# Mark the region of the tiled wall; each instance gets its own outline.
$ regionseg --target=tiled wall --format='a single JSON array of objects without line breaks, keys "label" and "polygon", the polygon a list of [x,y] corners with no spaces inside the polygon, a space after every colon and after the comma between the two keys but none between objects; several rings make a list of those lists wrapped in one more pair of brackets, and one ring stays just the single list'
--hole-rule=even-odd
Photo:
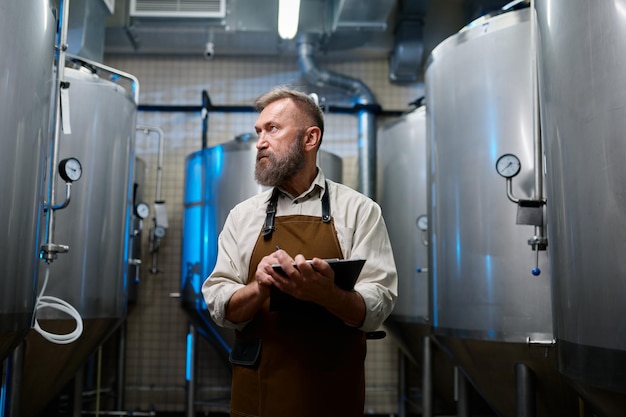
[{"label": "tiled wall", "polygon": [[[161,196],[166,203],[169,225],[166,237],[162,240],[155,263],[148,246],[147,232],[144,236],[141,277],[137,300],[128,310],[125,407],[136,410],[185,411],[185,344],[189,318],[173,294],[179,292],[181,269],[181,253],[185,156],[201,148],[202,120],[199,112],[170,111],[140,111],[137,123],[161,128],[164,132],[164,153]],[[319,92],[308,86],[302,78],[295,58],[225,58],[206,61],[200,57],[134,57],[120,56],[105,56],[105,64],[133,75],[140,80],[140,104],[191,106],[201,106],[201,90],[207,90],[213,105],[251,105],[254,99],[274,85],[287,84],[320,94],[328,104],[347,105],[345,93],[328,90]],[[368,355],[366,363],[366,411],[373,414],[396,413],[398,401],[398,350],[389,337],[383,340],[368,342]],[[388,83],[387,60],[364,61],[340,64],[317,59],[318,67],[362,80],[371,90],[384,110],[409,110],[409,103],[420,97],[423,90],[420,85],[398,86]],[[199,339],[196,371],[198,411],[213,411],[226,410],[230,379],[229,366],[216,355],[208,342]],[[357,120],[353,115],[328,114],[323,148],[342,157],[344,162],[344,183],[357,189]],[[256,113],[209,113],[208,146],[230,140],[240,133],[252,132]],[[156,190],[158,139],[156,135],[139,132],[137,138],[137,155],[147,163],[144,201],[154,201]],[[156,275],[148,272],[154,264],[159,271]],[[386,121],[378,120],[379,126]]]}]

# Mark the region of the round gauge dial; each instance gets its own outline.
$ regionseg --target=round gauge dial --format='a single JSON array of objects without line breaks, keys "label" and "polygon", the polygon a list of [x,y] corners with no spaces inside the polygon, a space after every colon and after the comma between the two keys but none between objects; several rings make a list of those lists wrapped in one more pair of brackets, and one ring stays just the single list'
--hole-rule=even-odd
[{"label": "round gauge dial", "polygon": [[63,180],[67,182],[71,182],[79,180],[82,174],[82,167],[78,159],[74,158],[67,158],[60,161],[58,169],[59,173]]},{"label": "round gauge dial", "polygon": [[521,167],[521,163],[518,157],[512,154],[505,154],[500,156],[496,163],[496,169],[499,175],[503,176],[505,178],[511,178],[515,176],[520,173]]},{"label": "round gauge dial", "polygon": [[165,235],[165,228],[161,226],[157,226],[154,230],[154,236],[158,238],[163,238]]},{"label": "round gauge dial", "polygon": [[137,204],[135,208],[135,212],[138,217],[142,219],[146,219],[149,215],[150,213],[150,209],[147,203],[143,202],[141,202]]},{"label": "round gauge dial", "polygon": [[427,215],[421,215],[416,219],[417,226],[420,230],[424,231],[428,230],[428,220]]}]

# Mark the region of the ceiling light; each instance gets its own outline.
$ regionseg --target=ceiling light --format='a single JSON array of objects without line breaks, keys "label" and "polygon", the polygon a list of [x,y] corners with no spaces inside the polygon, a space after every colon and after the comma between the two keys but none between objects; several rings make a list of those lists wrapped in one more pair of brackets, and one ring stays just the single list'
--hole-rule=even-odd
[{"label": "ceiling light", "polygon": [[279,36],[283,39],[293,39],[297,33],[299,20],[300,4],[300,0],[279,0],[278,19],[278,30]]}]

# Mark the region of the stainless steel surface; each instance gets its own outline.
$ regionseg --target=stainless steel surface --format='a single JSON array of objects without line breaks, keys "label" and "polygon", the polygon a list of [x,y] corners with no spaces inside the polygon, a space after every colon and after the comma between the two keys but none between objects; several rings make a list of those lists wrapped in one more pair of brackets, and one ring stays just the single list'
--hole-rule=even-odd
[{"label": "stainless steel surface", "polygon": [[555,353],[550,350],[531,348],[526,344],[527,338],[547,340],[552,339],[552,324],[549,263],[546,251],[540,251],[538,259],[541,275],[532,275],[537,255],[527,243],[534,233],[533,226],[516,224],[517,206],[507,198],[506,180],[497,174],[495,166],[498,157],[506,153],[516,154],[521,161],[521,173],[513,179],[513,193],[524,200],[536,195],[534,165],[532,55],[529,12],[527,8],[482,20],[466,27],[434,49],[426,73],[426,93],[429,169],[429,271],[432,299],[432,321],[435,337],[473,385],[498,415],[515,415],[516,388],[513,371],[515,363],[525,363],[537,376],[537,416],[572,416],[578,406],[576,397],[555,368]]},{"label": "stainless steel surface", "polygon": [[[422,374],[421,385],[423,400],[423,414],[444,413],[455,408],[450,393],[453,389],[450,381],[445,372],[450,369],[450,361],[440,350],[430,349],[430,339],[427,231],[420,229],[417,219],[427,214],[426,108],[422,106],[399,118],[382,126],[378,132],[377,200],[381,206],[390,238],[398,273],[398,297],[395,307],[385,324],[386,329],[398,344],[412,370]],[[411,400],[406,402],[410,412],[417,412]],[[436,368],[438,372],[433,374],[432,368]]]},{"label": "stainless steel surface", "polygon": [[17,2],[2,0],[0,4],[0,105],[0,126],[2,133],[0,159],[0,166],[2,181],[2,197],[0,201],[0,233],[1,238],[0,249],[3,258],[0,264],[0,361],[5,358],[22,339],[31,327],[36,293],[40,232],[43,219],[44,179],[50,143],[50,111],[53,80],[53,67],[56,20],[53,14],[53,2],[26,0]]},{"label": "stainless steel surface", "polygon": [[[71,134],[62,134],[58,158],[75,157],[82,163],[84,175],[73,184],[73,199],[67,208],[57,211],[55,237],[57,241],[70,246],[70,252],[51,263],[50,281],[46,292],[64,299],[78,309],[84,318],[116,317],[124,318],[126,304],[126,285],[132,190],[135,132],[136,106],[131,94],[119,85],[103,79],[87,71],[70,68],[65,68],[65,78],[70,84],[69,92],[71,127]],[[54,318],[51,312],[46,311],[42,318]],[[63,188],[62,181],[57,177],[57,188]]]},{"label": "stainless steel surface", "polygon": [[541,275],[535,278],[531,273],[535,263],[535,254],[526,241],[534,234],[531,227],[516,224],[517,206],[507,199],[505,180],[496,173],[495,162],[500,155],[511,152],[521,159],[522,171],[512,182],[516,196],[530,198],[534,193],[531,61],[529,14],[526,9],[501,15],[465,29],[435,48],[426,75],[430,165],[430,223],[429,238],[432,254],[429,264],[433,287],[433,324],[435,333],[489,340],[524,342],[528,338],[552,338],[549,262],[545,251],[539,253]]},{"label": "stainless steel surface", "polygon": [[[58,242],[69,245],[69,252],[61,256],[50,265],[50,278],[45,294],[60,298],[76,308],[84,320],[84,330],[80,339],[70,345],[58,345],[50,343],[34,332],[28,335],[23,384],[22,408],[25,415],[35,415],[69,380],[98,345],[104,342],[125,317],[127,305],[128,256],[130,248],[132,190],[136,115],[137,105],[132,91],[128,91],[120,85],[104,79],[89,71],[67,67],[64,78],[70,83],[69,92],[70,112],[65,111],[63,117],[71,117],[71,134],[64,132],[60,137],[59,160],[72,156],[80,160],[84,176],[73,184],[72,200],[68,207],[56,213],[55,238]],[[66,315],[51,309],[43,309],[38,312],[38,321],[45,330],[61,334],[74,327]],[[56,176],[57,187],[63,187],[62,181]],[[32,397],[32,392],[38,392],[36,402]]]},{"label": "stainless steel surface", "polygon": [[427,233],[418,228],[417,221],[419,217],[427,214],[426,141],[426,107],[421,107],[395,121],[382,126],[378,132],[378,201],[381,206],[390,238],[398,273],[398,298],[390,318],[397,321],[412,323],[428,323],[428,256]]},{"label": "stainless steel surface", "polygon": [[[233,331],[216,326],[210,318],[201,293],[201,286],[214,267],[217,254],[217,238],[231,209],[238,203],[264,190],[254,179],[254,169],[256,158],[256,134],[243,134],[230,141],[216,146],[200,150],[187,156],[186,167],[181,276],[182,303],[189,313],[196,319],[199,331],[225,358],[228,354],[233,338]],[[318,155],[318,164],[329,179],[340,182],[342,178],[342,160],[338,156],[321,150]]]},{"label": "stainless steel surface", "polygon": [[[601,391],[619,393],[622,415],[626,405],[626,323],[621,319],[626,312],[624,279],[626,268],[622,258],[626,245],[624,238],[626,196],[623,191],[626,177],[624,133],[626,129],[626,77],[626,56],[622,53],[626,47],[626,1],[598,2],[591,7],[588,2],[579,0],[562,3],[536,0],[539,41],[539,71],[543,137],[545,144],[549,223],[548,228],[549,246],[553,271],[553,299],[555,315],[555,332],[560,354],[559,369],[578,383],[592,385]],[[612,400],[594,402],[602,408],[616,403]]]}]

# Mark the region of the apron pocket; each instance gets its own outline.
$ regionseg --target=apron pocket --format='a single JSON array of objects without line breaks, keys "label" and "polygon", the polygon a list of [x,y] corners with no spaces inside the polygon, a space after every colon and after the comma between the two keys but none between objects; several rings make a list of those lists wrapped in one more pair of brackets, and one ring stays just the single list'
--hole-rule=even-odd
[{"label": "apron pocket", "polygon": [[251,367],[256,365],[260,356],[261,347],[262,343],[261,339],[253,339],[249,340],[235,340],[234,345],[229,356],[229,360],[232,364]]}]

